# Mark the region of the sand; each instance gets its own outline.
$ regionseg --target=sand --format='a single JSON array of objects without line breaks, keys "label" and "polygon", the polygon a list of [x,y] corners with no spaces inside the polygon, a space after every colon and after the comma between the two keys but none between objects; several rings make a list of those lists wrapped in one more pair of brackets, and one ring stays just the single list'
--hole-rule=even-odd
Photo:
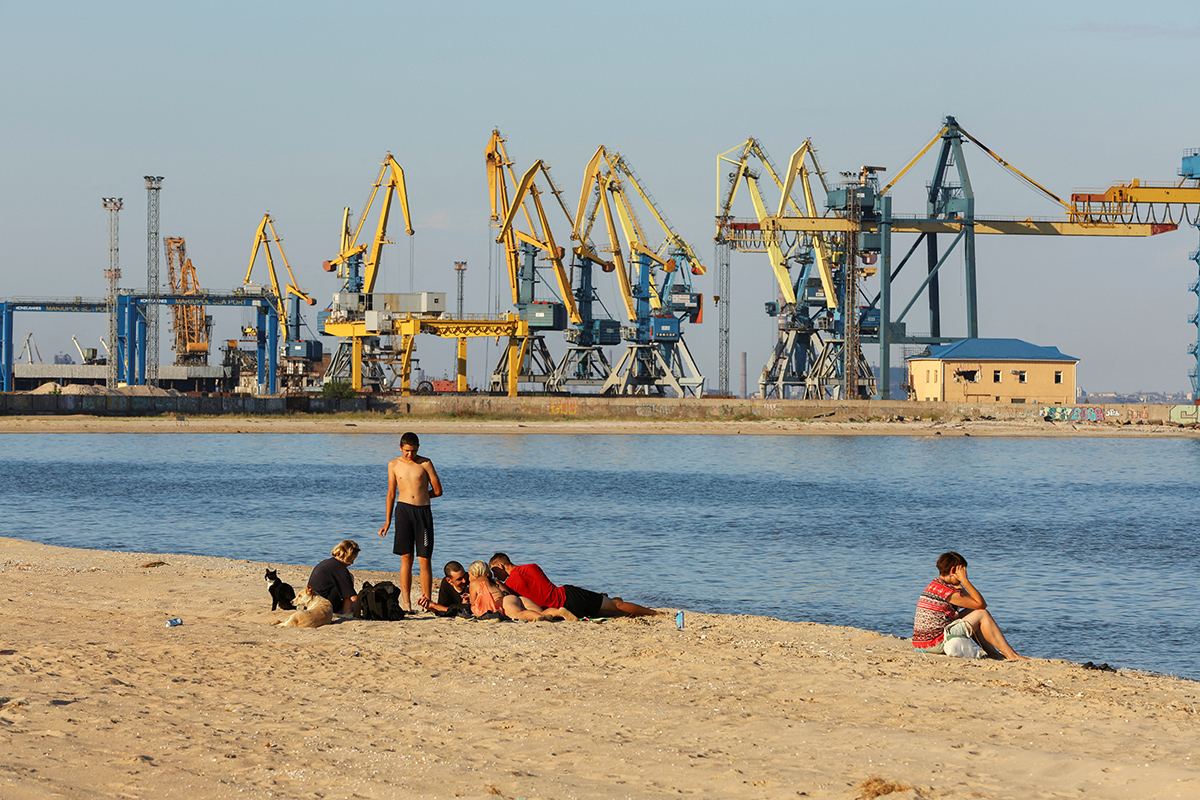
[{"label": "sand", "polygon": [[583,421],[444,419],[416,417],[399,418],[370,414],[348,415],[305,415],[240,417],[216,416],[97,417],[88,415],[36,416],[0,416],[0,433],[247,433],[312,434],[399,433],[411,429],[421,434],[665,434],[688,435],[897,435],[920,436],[1175,438],[1200,438],[1200,429],[1172,424],[1111,424],[1055,422],[1040,420],[906,420],[902,421],[798,420],[690,421],[654,420],[587,420]]},{"label": "sand", "polygon": [[[978,798],[1200,798],[1200,683],[1147,673],[1094,671],[1063,661],[969,661],[916,654],[905,640],[866,631],[749,616],[687,613],[685,630],[677,631],[673,616],[574,623],[479,622],[420,615],[398,622],[343,620],[316,630],[272,627],[287,612],[271,612],[262,563],[215,558],[66,549],[0,537],[0,572],[6,591],[0,609],[0,798],[440,797],[497,798],[815,797]],[[293,585],[303,585],[310,567],[272,565]],[[358,581],[395,577],[356,570]]]}]

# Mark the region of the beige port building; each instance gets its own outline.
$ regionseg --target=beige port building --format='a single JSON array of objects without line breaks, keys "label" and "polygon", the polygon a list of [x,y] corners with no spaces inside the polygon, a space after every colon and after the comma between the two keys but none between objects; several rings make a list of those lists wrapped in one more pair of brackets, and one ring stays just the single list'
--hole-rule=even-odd
[{"label": "beige port building", "polygon": [[1042,347],[1017,339],[995,339],[973,338],[927,348],[923,354],[908,359],[908,399],[923,401],[964,402],[1033,403],[1051,405],[1069,405],[1075,403],[1077,359],[1062,353],[1055,347]]}]

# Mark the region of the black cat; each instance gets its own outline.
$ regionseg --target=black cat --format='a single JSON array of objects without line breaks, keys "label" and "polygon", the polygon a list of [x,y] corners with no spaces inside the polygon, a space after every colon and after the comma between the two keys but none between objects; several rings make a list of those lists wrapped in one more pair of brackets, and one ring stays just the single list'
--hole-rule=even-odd
[{"label": "black cat", "polygon": [[279,580],[276,570],[266,569],[265,578],[269,583],[269,590],[272,600],[272,611],[281,608],[285,610],[295,610],[294,602],[295,592],[292,586]]}]

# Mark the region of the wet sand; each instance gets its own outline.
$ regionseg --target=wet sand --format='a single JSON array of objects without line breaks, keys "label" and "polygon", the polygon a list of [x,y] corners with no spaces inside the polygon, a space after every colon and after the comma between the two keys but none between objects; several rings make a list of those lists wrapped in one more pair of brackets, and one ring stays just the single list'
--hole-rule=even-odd
[{"label": "wet sand", "polygon": [[[740,615],[687,614],[685,630],[676,630],[674,616],[575,623],[525,623],[446,620],[423,614],[398,622],[343,620],[316,630],[274,627],[262,563],[206,557],[78,550],[0,538],[0,575],[7,590],[0,606],[0,786],[3,798],[453,797],[494,798],[816,797],[979,798],[1192,798],[1200,796],[1200,683],[1147,673],[1094,671],[1063,661],[969,661],[916,654],[906,640],[861,630]],[[307,580],[308,566],[270,565],[297,588]],[[356,571],[358,582],[396,576]]]}]

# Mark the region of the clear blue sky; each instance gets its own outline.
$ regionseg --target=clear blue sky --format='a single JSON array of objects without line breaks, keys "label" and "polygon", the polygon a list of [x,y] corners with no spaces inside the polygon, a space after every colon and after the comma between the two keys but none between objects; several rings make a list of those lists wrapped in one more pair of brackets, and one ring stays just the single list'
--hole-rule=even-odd
[{"label": "clear blue sky", "polygon": [[[711,263],[718,155],[753,134],[780,163],[808,136],[832,174],[868,163],[897,169],[935,133],[947,113],[1009,161],[1060,194],[1121,179],[1173,180],[1184,148],[1200,146],[1197,104],[1186,93],[1200,54],[1200,8],[1184,2],[942,3],[665,2],[553,3],[548,2],[158,3],[0,3],[1,136],[0,296],[102,296],[108,240],[101,196],[123,196],[121,256],[125,287],[145,285],[145,173],[165,176],[161,204],[162,234],[185,236],[202,286],[227,290],[241,283],[258,220],[272,212],[299,282],[324,302],[337,283],[318,266],[336,253],[342,206],[360,210],[384,153],[392,151],[405,168],[414,220],[414,287],[455,296],[453,261],[468,260],[467,311],[486,312],[496,293],[483,150],[493,126],[501,128],[520,167],[544,157],[569,196],[577,196],[584,164],[601,142],[629,158],[681,233]],[[979,237],[980,333],[1054,345],[1081,359],[1079,384],[1092,391],[1186,390],[1192,327],[1195,229],[1144,240]],[[741,351],[748,352],[752,384],[775,339],[761,304],[775,297],[765,256],[734,255],[733,384]],[[1055,215],[1056,208],[971,151],[968,156],[981,215]],[[70,334],[95,347],[106,326],[96,315],[21,314],[15,333],[34,332],[43,357],[72,350]],[[692,349],[715,386],[717,319],[713,312],[686,333]],[[961,334],[961,267],[942,279],[946,330]],[[391,246],[381,290],[408,290],[409,245]],[[452,349],[431,338],[418,345],[423,367],[436,378],[452,368]],[[915,212],[931,166],[921,166],[897,193],[897,213]],[[472,383],[482,382],[496,351],[476,342],[469,357]],[[241,312],[217,311],[216,340],[234,337]],[[698,285],[711,296],[715,268]]]}]

